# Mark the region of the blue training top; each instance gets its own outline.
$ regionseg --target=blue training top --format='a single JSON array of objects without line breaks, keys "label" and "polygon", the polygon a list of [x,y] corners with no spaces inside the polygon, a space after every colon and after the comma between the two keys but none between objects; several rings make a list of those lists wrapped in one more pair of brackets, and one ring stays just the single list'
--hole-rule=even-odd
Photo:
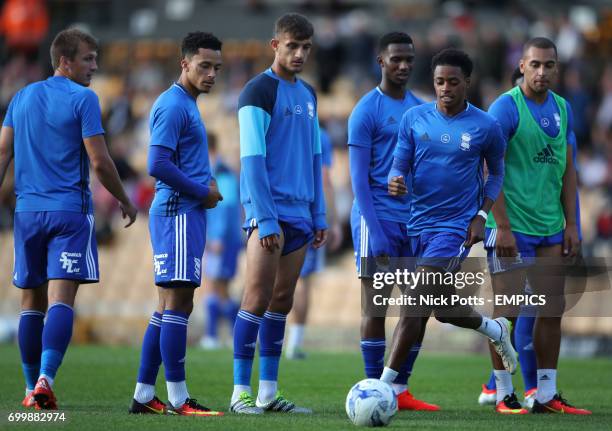
[{"label": "blue training top", "polygon": [[[151,134],[150,141],[150,146],[162,146],[174,151],[172,162],[190,179],[197,183],[208,186],[211,178],[208,155],[208,148],[205,127],[200,115],[195,98],[188,93],[181,85],[175,83],[159,96],[151,109],[149,125]],[[182,194],[161,181],[157,179],[154,199],[150,209],[150,214],[162,216],[175,216],[186,212],[201,205],[203,201],[189,194]]]},{"label": "blue training top", "polygon": [[215,208],[207,210],[207,242],[222,241],[225,247],[239,247],[242,243],[242,236],[241,221],[242,215],[239,198],[239,182],[236,174],[223,161],[219,156],[213,163],[213,174],[217,182],[218,190],[223,195],[223,200],[218,202]]},{"label": "blue training top", "polygon": [[90,214],[94,212],[89,185],[89,160],[82,140],[103,133],[98,97],[92,90],[74,82],[66,77],[56,76],[26,86],[14,96],[9,106],[3,125],[14,129],[14,146],[16,211],[68,211]]},{"label": "blue training top", "polygon": [[322,170],[320,133],[317,112],[317,102],[314,90],[301,79],[291,82],[281,79],[270,68],[248,82],[240,95],[238,113],[240,132],[241,172],[240,184],[241,200],[245,210],[246,224],[257,223],[260,238],[280,233],[279,220],[291,220],[300,219],[312,221],[315,229],[323,229],[327,227],[325,219],[325,205],[322,187]]},{"label": "blue training top", "polygon": [[[376,215],[379,220],[386,220],[406,223],[410,219],[408,210],[410,199],[409,195],[398,197],[391,196],[387,190],[387,176],[391,168],[400,122],[404,114],[409,108],[425,103],[411,92],[406,90],[404,100],[396,100],[384,94],[378,86],[364,95],[353,109],[348,121],[348,145],[369,149],[371,156],[370,163],[368,167],[369,177],[368,181]],[[357,172],[352,165],[351,173]],[[362,213],[366,209],[358,208]]]},{"label": "blue training top", "polygon": [[[503,163],[505,143],[499,124],[492,116],[468,103],[466,109],[452,117],[448,117],[436,109],[436,103],[432,102],[410,109],[403,117],[400,127],[397,147],[394,156],[405,163],[407,169],[399,174],[412,173],[412,177],[405,180],[412,183],[411,213],[408,229],[410,235],[416,235],[428,231],[448,231],[465,234],[470,222],[481,207],[484,197],[496,200],[503,182]],[[487,182],[483,187],[483,160],[486,160],[489,171]],[[390,176],[398,174],[392,170]]]}]

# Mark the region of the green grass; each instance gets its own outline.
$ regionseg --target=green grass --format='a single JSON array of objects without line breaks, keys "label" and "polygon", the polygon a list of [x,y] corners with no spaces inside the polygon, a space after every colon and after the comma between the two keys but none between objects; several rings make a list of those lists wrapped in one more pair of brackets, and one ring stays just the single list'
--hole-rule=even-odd
[{"label": "green grass", "polygon": [[[8,412],[21,411],[20,402],[23,396],[23,383],[18,350],[13,346],[0,346],[0,429],[61,429],[117,431],[130,429],[152,431],[220,429],[225,430],[320,430],[355,429],[347,420],[344,410],[345,396],[350,386],[363,377],[360,354],[314,353],[305,361],[282,361],[281,368],[282,389],[287,398],[314,409],[313,416],[285,416],[278,414],[268,414],[263,417],[247,417],[230,415],[214,418],[197,418],[145,416],[131,416],[126,413],[132,396],[139,357],[138,349],[120,347],[72,346],[68,352],[54,388],[67,420],[56,424],[8,424]],[[552,415],[513,417],[495,415],[491,408],[478,406],[476,400],[482,383],[487,378],[488,362],[485,357],[475,356],[430,355],[425,352],[419,358],[411,384],[412,389],[420,398],[440,404],[443,411],[435,413],[400,412],[389,428],[431,429],[540,430],[566,429],[595,430],[608,429],[612,421],[612,389],[611,385],[612,360],[561,360],[560,386],[571,401],[594,410],[594,415],[587,417]],[[188,382],[191,395],[212,408],[227,411],[231,387],[232,360],[230,351],[209,353],[193,349],[188,352]],[[165,385],[161,377],[158,383],[158,395],[165,400]],[[521,379],[517,375],[514,382],[519,383]]]}]

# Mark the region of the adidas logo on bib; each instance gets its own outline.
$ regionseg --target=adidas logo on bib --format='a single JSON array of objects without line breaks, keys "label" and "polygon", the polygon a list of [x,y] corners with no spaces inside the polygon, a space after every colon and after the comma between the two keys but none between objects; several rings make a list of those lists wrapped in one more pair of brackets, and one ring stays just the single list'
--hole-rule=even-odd
[{"label": "adidas logo on bib", "polygon": [[545,148],[541,151],[537,153],[537,155],[533,157],[533,161],[537,163],[552,164],[559,164],[558,159],[554,155],[552,147],[548,143]]}]

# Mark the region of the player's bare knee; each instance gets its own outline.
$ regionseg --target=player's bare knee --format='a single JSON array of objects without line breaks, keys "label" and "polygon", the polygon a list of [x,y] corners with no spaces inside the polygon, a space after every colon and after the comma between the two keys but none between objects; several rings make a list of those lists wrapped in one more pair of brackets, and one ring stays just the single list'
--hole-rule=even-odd
[{"label": "player's bare knee", "polygon": [[293,305],[294,295],[294,289],[275,289],[273,293],[271,301],[270,300],[269,310],[279,313],[288,314],[291,310]]},{"label": "player's bare knee", "polygon": [[264,292],[245,292],[241,306],[241,310],[242,309],[250,313],[258,316],[262,316],[268,308],[270,304],[271,298],[271,294]]},{"label": "player's bare knee", "polygon": [[47,290],[42,287],[32,289],[22,289],[21,306],[21,310],[31,310],[43,312],[46,312],[48,304]]}]

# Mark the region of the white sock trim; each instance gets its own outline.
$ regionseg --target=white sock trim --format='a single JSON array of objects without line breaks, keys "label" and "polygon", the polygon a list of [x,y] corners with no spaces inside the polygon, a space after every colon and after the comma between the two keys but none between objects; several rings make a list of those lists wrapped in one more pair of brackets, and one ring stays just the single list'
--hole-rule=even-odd
[{"label": "white sock trim", "polygon": [[155,386],[149,384],[137,382],[134,394],[134,399],[138,402],[142,404],[146,404],[148,402],[152,400],[155,395]]},{"label": "white sock trim", "polygon": [[504,397],[513,393],[512,375],[508,371],[504,370],[494,370],[495,379],[496,387],[496,403],[498,404],[503,401]]},{"label": "white sock trim", "polygon": [[276,381],[260,380],[259,383],[258,393],[257,397],[258,401],[262,404],[266,404],[275,399],[278,388],[278,382]]},{"label": "white sock trim", "polygon": [[537,385],[536,400],[540,403],[545,403],[551,400],[557,392],[557,387],[556,383],[557,379],[557,369],[537,369]]},{"label": "white sock trim", "polygon": [[166,383],[168,395],[168,399],[172,406],[176,408],[182,406],[189,397],[189,395],[186,384],[186,381],[175,382],[171,382],[167,381]]},{"label": "white sock trim", "polygon": [[380,380],[385,382],[391,385],[396,378],[399,373],[399,372],[392,369],[388,367],[384,367]]}]

